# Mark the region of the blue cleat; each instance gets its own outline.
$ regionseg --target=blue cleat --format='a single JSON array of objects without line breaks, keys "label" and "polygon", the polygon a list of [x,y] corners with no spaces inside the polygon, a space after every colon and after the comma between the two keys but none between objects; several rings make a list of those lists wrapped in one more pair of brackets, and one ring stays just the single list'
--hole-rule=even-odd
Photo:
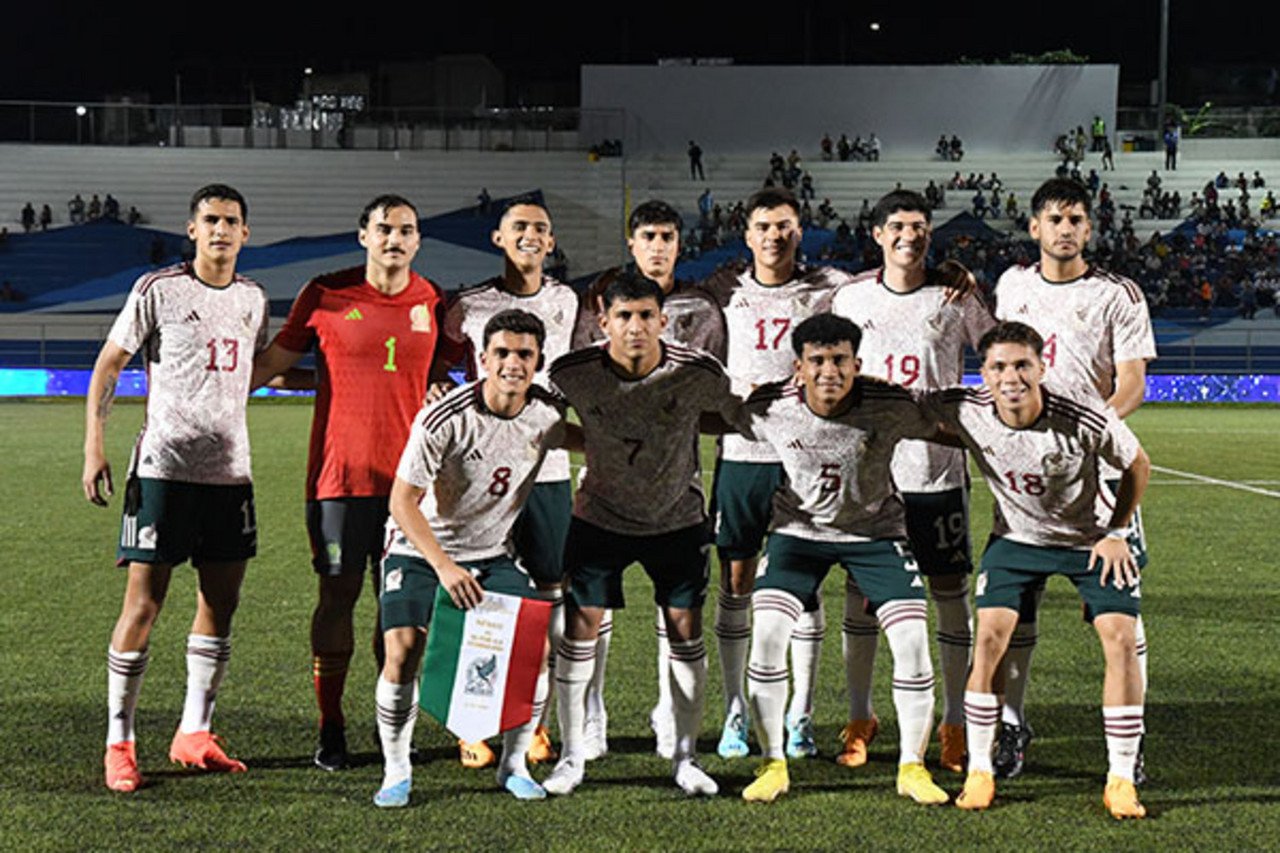
[{"label": "blue cleat", "polygon": [[504,776],[499,774],[499,783],[518,800],[526,801],[533,800],[542,800],[547,798],[547,792],[543,787],[530,777],[512,774]]},{"label": "blue cleat", "polygon": [[717,751],[722,758],[740,758],[748,756],[750,751],[747,739],[750,726],[744,713],[734,713],[725,722]]},{"label": "blue cleat", "polygon": [[806,714],[795,719],[787,718],[787,734],[786,755],[791,758],[806,758],[816,756],[818,752],[815,740],[813,723],[811,717]]},{"label": "blue cleat", "polygon": [[411,779],[406,779],[393,785],[383,788],[376,793],[373,798],[374,805],[380,808],[402,808],[408,805],[411,788]]}]

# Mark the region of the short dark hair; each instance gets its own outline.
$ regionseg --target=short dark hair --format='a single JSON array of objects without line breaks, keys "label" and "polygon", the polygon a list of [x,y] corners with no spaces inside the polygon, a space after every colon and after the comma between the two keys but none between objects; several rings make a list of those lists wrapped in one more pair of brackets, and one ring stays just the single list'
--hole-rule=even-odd
[{"label": "short dark hair", "polygon": [[602,308],[606,313],[616,301],[633,301],[654,298],[661,309],[665,296],[660,284],[636,271],[626,270],[617,275],[605,288],[601,296]]},{"label": "short dark hair", "polygon": [[495,229],[500,228],[503,221],[508,213],[516,206],[536,206],[545,212],[550,220],[551,216],[549,209],[540,196],[532,194],[523,194],[506,200],[500,207],[494,225]]},{"label": "short dark hair", "polygon": [[931,208],[927,200],[920,194],[914,191],[906,190],[896,190],[887,194],[878,200],[871,213],[872,224],[877,227],[883,227],[891,214],[902,211],[923,213],[927,222],[931,222]]},{"label": "short dark hair", "polygon": [[784,206],[790,207],[798,217],[800,213],[800,206],[794,194],[788,189],[776,187],[766,187],[756,192],[749,197],[745,205],[745,209],[748,218],[758,209],[773,209]]},{"label": "short dark hair", "polygon": [[197,190],[191,198],[189,209],[190,215],[194,217],[200,204],[205,201],[213,199],[234,202],[240,206],[242,220],[247,223],[248,217],[247,202],[241,193],[229,185],[218,183],[212,183],[204,186]]},{"label": "short dark hair", "polygon": [[678,211],[665,201],[655,199],[645,202],[634,209],[628,219],[628,236],[633,235],[638,228],[647,225],[673,225],[678,235],[683,231],[683,221]]},{"label": "short dark hair", "polygon": [[797,358],[802,357],[805,344],[824,345],[836,345],[845,341],[850,342],[855,356],[858,351],[862,334],[861,329],[853,322],[845,317],[826,312],[813,315],[796,326],[792,334],[792,347]]},{"label": "short dark hair", "polygon": [[483,331],[483,342],[486,349],[491,337],[496,333],[505,331],[517,334],[528,334],[534,336],[537,342],[540,354],[544,347],[546,335],[545,324],[535,315],[522,309],[506,309],[492,316],[485,325]]},{"label": "short dark hair", "polygon": [[385,211],[398,207],[406,207],[413,211],[415,219],[419,218],[418,210],[415,205],[406,198],[397,194],[382,194],[371,200],[362,210],[359,220],[359,228],[364,230],[368,226],[372,213],[378,210]]},{"label": "short dark hair", "polygon": [[1038,357],[1042,356],[1043,344],[1043,338],[1032,326],[1016,321],[1002,321],[987,331],[978,342],[977,350],[981,361],[985,363],[987,352],[994,345],[1003,343],[1022,344],[1031,347]]},{"label": "short dark hair", "polygon": [[1061,206],[1081,205],[1087,215],[1091,210],[1091,197],[1086,187],[1078,181],[1065,178],[1054,178],[1048,180],[1037,189],[1031,200],[1031,214],[1034,218],[1050,203],[1056,203]]}]

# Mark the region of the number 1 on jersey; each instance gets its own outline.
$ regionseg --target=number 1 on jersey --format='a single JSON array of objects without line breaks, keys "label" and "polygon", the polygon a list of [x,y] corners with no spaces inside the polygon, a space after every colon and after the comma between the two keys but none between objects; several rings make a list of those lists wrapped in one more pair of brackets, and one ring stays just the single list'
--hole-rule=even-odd
[{"label": "number 1 on jersey", "polygon": [[395,362],[396,337],[392,336],[385,341],[385,346],[387,350],[387,359],[383,366],[384,371],[394,372],[397,370]]}]

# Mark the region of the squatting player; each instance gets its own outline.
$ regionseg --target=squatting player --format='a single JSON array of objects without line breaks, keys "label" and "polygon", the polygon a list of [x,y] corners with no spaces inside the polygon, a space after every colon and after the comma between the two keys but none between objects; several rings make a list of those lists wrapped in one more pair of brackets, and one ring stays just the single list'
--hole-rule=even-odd
[{"label": "squatting player", "polygon": [[[1090,265],[1082,255],[1090,237],[1090,197],[1086,188],[1072,180],[1050,179],[1037,190],[1031,201],[1030,234],[1040,245],[1040,262],[1034,266],[1010,268],[999,280],[996,291],[996,317],[1031,324],[1044,338],[1043,359],[1048,380],[1056,388],[1083,395],[1112,409],[1123,420],[1144,402],[1146,363],[1157,356],[1147,303],[1139,286],[1127,278]],[[1030,660],[1037,636],[1035,614],[1040,592],[1034,592],[1011,639],[1005,667],[1005,702],[996,760],[996,774],[1008,778],[1021,772],[1032,731],[1025,719],[1024,704]],[[1135,519],[1130,540],[1141,568],[1148,562],[1140,512]],[[1147,647],[1141,616],[1136,623],[1138,655],[1145,687]],[[1104,500],[1113,500],[1119,472],[1104,466],[1102,471],[1111,491],[1102,493]],[[1140,752],[1138,774],[1140,783],[1144,777]]]},{"label": "squatting player", "polygon": [[[314,686],[320,715],[316,766],[335,771],[348,765],[342,696],[354,645],[353,611],[362,587],[366,568],[381,559],[388,502],[397,460],[425,394],[443,310],[443,300],[436,286],[410,269],[420,244],[417,209],[404,197],[382,194],[368,203],[360,214],[358,240],[366,250],[366,264],[313,279],[298,293],[285,324],[255,369],[255,386],[294,366],[308,350],[315,348],[318,386],[311,433],[306,486],[306,523],[318,585],[318,601],[310,623]],[[381,632],[375,624],[374,651],[381,669]]]},{"label": "squatting player", "polygon": [[776,450],[786,475],[774,498],[764,569],[755,584],[751,652],[747,675],[752,712],[764,758],[755,780],[741,795],[748,801],[771,802],[789,789],[790,779],[783,748],[788,642],[801,614],[816,607],[823,581],[833,563],[841,565],[866,597],[866,607],[884,630],[893,655],[893,694],[901,740],[897,792],[922,804],[946,803],[947,795],[934,784],[923,762],[933,715],[933,671],[929,655],[925,594],[905,533],[904,510],[890,473],[896,445],[905,438],[922,439],[936,435],[936,425],[924,415],[907,391],[899,386],[859,377],[859,328],[848,319],[824,312],[800,322],[790,337],[794,353],[794,379],[758,387],[746,403],[751,432]]},{"label": "squatting player", "polygon": [[[542,364],[545,329],[536,316],[522,310],[504,310],[489,319],[481,333],[480,367],[485,379],[455,389],[419,412],[401,458],[391,494],[387,553],[383,560],[380,600],[387,658],[376,688],[378,724],[385,764],[383,782],[373,802],[383,808],[407,806],[411,787],[410,741],[417,714],[416,681],[437,586],[443,585],[456,605],[466,610],[480,603],[484,590],[528,597],[541,596],[513,550],[512,527],[534,487],[536,475],[549,449],[564,445],[566,430],[562,404],[533,382]],[[530,776],[524,759],[549,691],[545,667],[538,677],[531,720],[505,733],[497,781],[518,799],[543,799],[546,793]]]},{"label": "squatting player", "polygon": [[257,540],[246,411],[254,355],[267,345],[268,303],[262,287],[234,271],[238,254],[249,234],[244,196],[228,185],[212,184],[195,191],[186,230],[195,247],[194,261],[143,275],[135,284],[96,361],[88,390],[82,485],[87,500],[103,507],[114,490],[111,469],[104,450],[104,432],[119,376],[135,352],[142,351],[149,383],[145,422],[134,447],[126,485],[118,559],[128,570],[124,601],[108,650],[108,728],[104,761],[106,786],[115,792],[132,792],[142,785],[135,748],[134,712],[148,662],[150,633],[165,600],[173,567],[190,559],[198,574],[197,608],[187,642],[187,688],[182,717],[169,749],[170,760],[214,772],[244,772],[245,764],[226,755],[210,728],[215,699],[229,662],[231,625],[248,559],[255,555]]},{"label": "squatting player", "polygon": [[[669,319],[662,333],[663,340],[708,352],[723,361],[725,357],[726,334],[724,318],[719,306],[707,290],[694,282],[676,279],[676,266],[680,256],[680,237],[684,224],[677,210],[664,201],[650,200],[636,207],[628,218],[628,248],[636,269],[660,285],[664,293],[663,311]],[[669,656],[664,615],[659,608],[656,621],[659,697],[649,719],[657,739],[656,750],[661,757],[671,759],[674,748],[674,720],[669,677],[664,676]],[[598,641],[596,669],[587,696],[588,709],[586,721],[588,759],[606,750],[603,695],[603,680],[612,624],[612,615],[606,612]],[[614,269],[603,274],[592,283],[583,299],[574,334],[574,347],[579,348],[605,340],[606,336],[600,322],[602,311],[600,299],[606,286],[622,270]]]},{"label": "squatting player", "polygon": [[[974,294],[950,299],[957,277],[967,275],[952,262],[935,269],[926,266],[931,234],[931,207],[919,193],[898,190],[881,198],[872,210],[872,236],[884,252],[884,266],[862,274],[836,291],[831,311],[854,321],[862,331],[860,353],[864,374],[896,382],[912,390],[930,390],[961,384],[965,344],[975,348],[982,334],[995,323],[988,310]],[[965,755],[963,698],[972,641],[968,578],[971,572],[966,459],[962,449],[931,442],[908,440],[897,445],[892,475],[905,503],[907,534],[937,612],[937,639],[943,686],[943,715],[939,731],[942,767],[962,773]],[[852,583],[847,588],[844,622],[844,647],[850,706],[849,722],[842,733],[846,748],[836,761],[847,767],[861,766],[867,759],[867,746],[877,733],[878,722],[872,710],[871,687],[878,632],[875,618],[864,609],[861,591]]]},{"label": "squatting player", "polygon": [[[1144,692],[1136,651],[1135,623],[1140,603],[1140,567],[1126,540],[1133,515],[1149,478],[1150,462],[1133,434],[1108,407],[1050,391],[1041,385],[1046,373],[1041,335],[1020,322],[1002,322],[985,335],[979,345],[984,389],[953,389],[926,394],[926,409],[965,442],[993,493],[996,507],[991,540],[986,548],[977,585],[978,624],[974,658],[965,698],[969,753],[968,774],[957,806],[975,811],[991,806],[995,792],[991,754],[1001,705],[994,688],[996,671],[1017,626],[1022,599],[1054,573],[1070,578],[1091,614],[1104,651],[1103,718],[1110,766],[1103,802],[1116,819],[1146,816],[1134,786],[1134,773],[1143,724]],[[1105,463],[1124,471],[1112,511],[1100,512],[1101,467]]]},{"label": "squatting player", "polygon": [[655,584],[655,603],[665,609],[676,733],[673,768],[676,783],[687,795],[714,795],[719,787],[694,761],[707,670],[700,615],[707,583],[709,545],[697,445],[702,412],[719,412],[731,421],[740,402],[730,394],[728,377],[713,356],[661,341],[663,292],[657,283],[634,272],[624,272],[608,285],[602,297],[608,344],[571,352],[551,366],[550,381],[577,411],[585,434],[586,473],[578,490],[566,548],[565,564],[569,587],[565,632],[557,663],[557,698],[562,737],[562,758],[543,785],[550,794],[568,794],[584,779],[584,697],[595,663],[597,634],[605,610],[624,606],[622,575],[629,564],[639,561]]}]

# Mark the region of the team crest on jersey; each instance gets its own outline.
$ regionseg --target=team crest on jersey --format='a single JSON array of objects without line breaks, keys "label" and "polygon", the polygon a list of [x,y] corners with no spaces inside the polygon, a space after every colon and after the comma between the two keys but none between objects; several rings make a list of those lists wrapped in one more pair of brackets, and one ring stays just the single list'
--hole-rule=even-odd
[{"label": "team crest on jersey", "polygon": [[1047,477],[1063,477],[1068,475],[1072,469],[1071,457],[1061,451],[1054,451],[1043,455],[1042,460],[1042,467]]},{"label": "team crest on jersey", "polygon": [[432,330],[432,318],[430,310],[425,303],[413,306],[410,310],[409,315],[412,332],[425,333],[430,333]]}]

